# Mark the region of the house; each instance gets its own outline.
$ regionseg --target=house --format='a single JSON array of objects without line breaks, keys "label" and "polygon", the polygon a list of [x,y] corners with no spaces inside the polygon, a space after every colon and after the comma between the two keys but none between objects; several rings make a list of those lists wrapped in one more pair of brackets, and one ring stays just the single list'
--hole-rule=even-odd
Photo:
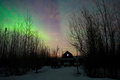
[{"label": "house", "polygon": [[61,61],[62,65],[66,66],[70,66],[74,65],[74,60],[75,62],[73,55],[68,51],[66,51],[62,56]]},{"label": "house", "polygon": [[73,56],[72,53],[71,53],[68,51],[66,51],[62,56],[61,60],[61,64],[65,66],[75,66],[79,65],[80,66],[82,64],[84,59],[83,56]]}]

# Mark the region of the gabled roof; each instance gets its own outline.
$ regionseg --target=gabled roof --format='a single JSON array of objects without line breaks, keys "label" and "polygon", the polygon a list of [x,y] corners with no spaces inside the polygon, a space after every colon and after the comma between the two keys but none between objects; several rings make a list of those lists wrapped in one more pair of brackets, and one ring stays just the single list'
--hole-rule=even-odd
[{"label": "gabled roof", "polygon": [[62,56],[62,58],[73,58],[72,52],[71,54],[69,51],[66,51]]}]

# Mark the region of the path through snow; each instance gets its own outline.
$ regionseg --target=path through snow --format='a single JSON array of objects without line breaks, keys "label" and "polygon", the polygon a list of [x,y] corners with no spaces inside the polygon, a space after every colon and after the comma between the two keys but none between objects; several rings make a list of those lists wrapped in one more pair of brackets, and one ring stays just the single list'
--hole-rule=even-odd
[{"label": "path through snow", "polygon": [[82,75],[77,75],[76,72],[76,67],[64,67],[57,69],[52,69],[49,67],[43,67],[40,71],[39,69],[39,73],[30,72],[27,74],[20,76],[16,76],[4,77],[0,77],[0,80],[113,80],[115,79],[103,78],[90,78],[86,76],[81,66],[80,70],[81,74]]}]

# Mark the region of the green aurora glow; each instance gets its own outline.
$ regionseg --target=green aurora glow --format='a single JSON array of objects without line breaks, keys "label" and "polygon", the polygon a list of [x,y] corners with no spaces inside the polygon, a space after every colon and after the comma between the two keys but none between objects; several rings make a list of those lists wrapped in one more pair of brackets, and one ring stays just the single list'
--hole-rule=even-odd
[{"label": "green aurora glow", "polygon": [[[8,30],[13,31],[15,29],[18,31],[22,31],[22,33],[24,33],[25,27],[26,26],[24,22],[24,15],[26,14],[21,15],[19,11],[15,10],[15,8],[11,7],[8,8],[8,9],[5,7],[1,5],[0,8],[0,24],[2,24],[4,25],[0,27],[3,29],[4,28],[8,28]],[[39,29],[36,27],[35,26],[34,22],[32,26],[31,25],[31,30],[34,32],[38,32],[38,36],[45,41],[51,40],[50,39],[50,38],[47,34],[42,28],[40,29]]]}]

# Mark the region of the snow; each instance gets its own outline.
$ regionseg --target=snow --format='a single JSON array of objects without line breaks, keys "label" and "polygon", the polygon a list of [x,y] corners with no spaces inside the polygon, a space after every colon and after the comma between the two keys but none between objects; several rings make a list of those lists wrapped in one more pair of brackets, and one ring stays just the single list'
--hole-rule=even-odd
[{"label": "snow", "polygon": [[76,74],[76,67],[64,67],[57,69],[51,69],[51,67],[45,67],[47,66],[44,67],[38,71],[40,72],[38,73],[33,72],[35,71],[31,71],[24,75],[20,76],[16,76],[4,77],[0,77],[0,80],[113,80],[115,79],[103,78],[90,78],[86,76],[83,70],[82,65],[79,69],[81,74]]}]

